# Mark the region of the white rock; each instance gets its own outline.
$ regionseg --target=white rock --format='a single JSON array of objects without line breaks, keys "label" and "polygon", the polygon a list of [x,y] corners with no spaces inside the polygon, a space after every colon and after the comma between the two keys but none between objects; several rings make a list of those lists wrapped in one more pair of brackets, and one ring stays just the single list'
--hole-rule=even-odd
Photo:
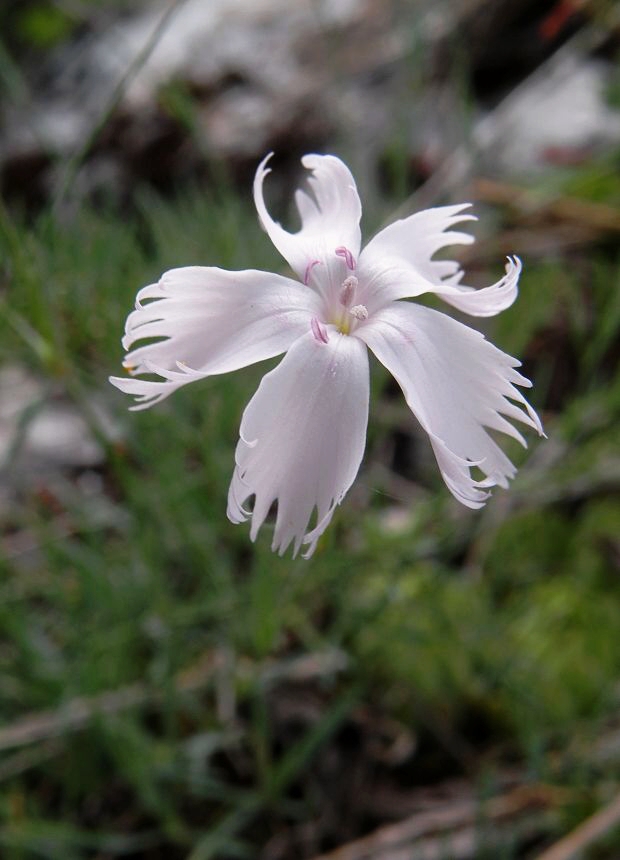
[{"label": "white rock", "polygon": [[612,64],[562,51],[554,62],[549,63],[515,90],[499,107],[478,123],[474,131],[474,140],[487,159],[498,168],[513,173],[522,173],[547,168],[557,160],[583,157],[620,142],[620,111],[614,109],[605,102],[605,89],[613,70]]},{"label": "white rock", "polygon": [[[0,469],[10,466],[20,472],[48,470],[62,468],[84,468],[101,465],[105,458],[105,452],[77,407],[65,400],[50,400],[47,396],[43,385],[23,367],[10,366],[0,370]],[[96,403],[90,405],[102,430],[110,439],[119,439],[120,432],[109,417]]]}]

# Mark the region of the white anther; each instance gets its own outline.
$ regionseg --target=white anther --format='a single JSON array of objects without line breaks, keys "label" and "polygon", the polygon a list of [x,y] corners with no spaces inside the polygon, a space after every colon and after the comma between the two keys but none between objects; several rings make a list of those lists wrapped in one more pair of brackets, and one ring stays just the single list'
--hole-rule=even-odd
[{"label": "white anther", "polygon": [[350,308],[349,312],[352,316],[358,320],[362,321],[367,319],[369,315],[368,311],[365,305],[361,304]]}]

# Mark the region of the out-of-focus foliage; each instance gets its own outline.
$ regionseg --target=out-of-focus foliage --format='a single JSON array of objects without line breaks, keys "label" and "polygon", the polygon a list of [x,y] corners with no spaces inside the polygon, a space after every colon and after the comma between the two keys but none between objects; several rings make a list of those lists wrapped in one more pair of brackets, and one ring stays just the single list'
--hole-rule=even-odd
[{"label": "out-of-focus foliage", "polygon": [[128,0],[77,0],[77,2],[54,2],[54,0],[6,0],[0,7],[0,30],[3,39],[19,54],[31,52],[41,53],[60,45],[89,23],[93,15],[123,13],[135,8],[135,4]]}]

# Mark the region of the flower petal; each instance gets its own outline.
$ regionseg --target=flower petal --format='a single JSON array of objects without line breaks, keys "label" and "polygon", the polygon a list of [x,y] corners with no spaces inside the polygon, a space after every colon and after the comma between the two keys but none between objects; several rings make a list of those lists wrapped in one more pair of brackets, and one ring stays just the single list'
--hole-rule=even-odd
[{"label": "flower petal", "polygon": [[311,154],[302,157],[302,164],[310,173],[308,180],[308,190],[299,189],[294,196],[303,226],[297,233],[290,233],[271,218],[264,202],[263,187],[265,178],[272,170],[266,166],[271,154],[262,161],[257,170],[254,182],[254,199],[261,223],[276,247],[302,281],[307,284],[317,263],[330,266],[336,262],[336,250],[346,249],[354,258],[358,257],[361,241],[360,223],[361,205],[353,177],[346,165],[335,156]]},{"label": "flower petal", "polygon": [[[162,400],[179,387],[195,379],[230,371],[282,353],[303,333],[309,330],[312,319],[318,312],[318,297],[298,283],[278,275],[252,270],[233,272],[207,267],[187,267],[167,271],[158,283],[145,287],[139,292],[135,310],[128,316],[123,346],[129,351],[123,363],[132,375],[153,374],[160,376],[162,381],[111,378],[111,382],[122,391],[135,395],[140,404],[132,409],[146,408]],[[138,340],[160,338],[131,350]]]},{"label": "flower petal", "polygon": [[511,306],[517,297],[518,293],[518,282],[523,267],[519,257],[508,257],[504,276],[495,283],[488,287],[478,289],[459,284],[455,281],[451,284],[444,284],[434,287],[432,292],[460,311],[473,316],[484,317],[493,316]]},{"label": "flower petal", "polygon": [[[283,554],[292,542],[295,555],[303,544],[307,545],[306,558],[313,553],[318,539],[329,523],[336,505],[340,503],[356,476],[364,453],[369,401],[369,376],[367,350],[360,340],[340,334],[330,325],[325,343],[311,332],[295,342],[279,365],[264,377],[243,414],[236,454],[236,466],[229,491],[228,516],[235,524],[251,518],[251,539],[255,539],[273,503],[277,501],[277,513],[272,548]],[[252,495],[254,500],[252,513],[243,506]],[[309,531],[310,520],[316,508],[316,525]]]},{"label": "flower petal", "polygon": [[[486,428],[507,434],[525,445],[522,435],[507,419],[516,420],[544,434],[538,417],[516,386],[530,386],[529,382],[515,369],[520,363],[486,341],[482,334],[437,311],[410,302],[396,302],[379,312],[356,332],[394,376],[403,390],[409,406],[429,435],[444,481],[457,499],[469,507],[481,507],[489,494],[484,490],[495,485],[505,487],[517,470],[489,434]],[[486,476],[486,480],[475,480],[470,472],[475,465]]]},{"label": "flower petal", "polygon": [[451,229],[460,222],[476,220],[475,216],[462,212],[472,204],[467,203],[451,206],[439,207],[421,211],[406,218],[394,222],[379,232],[362,251],[359,263],[359,279],[367,284],[367,294],[359,297],[371,312],[399,298],[414,297],[432,289],[445,279],[459,277],[460,267],[457,262],[431,259],[440,248],[455,244],[471,244],[474,240],[472,235]]}]

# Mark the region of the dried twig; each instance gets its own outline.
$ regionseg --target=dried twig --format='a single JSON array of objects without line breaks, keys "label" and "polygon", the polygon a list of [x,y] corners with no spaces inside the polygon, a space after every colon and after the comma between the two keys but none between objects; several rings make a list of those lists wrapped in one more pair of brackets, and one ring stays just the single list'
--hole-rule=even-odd
[{"label": "dried twig", "polygon": [[502,796],[494,798],[484,803],[473,797],[444,804],[440,808],[421,811],[399,822],[381,827],[367,836],[349,843],[333,851],[314,858],[316,860],[396,860],[418,856],[430,860],[446,856],[446,846],[450,845],[450,856],[460,860],[473,857],[478,843],[481,822],[498,825],[509,822],[513,826],[520,824],[532,835],[541,829],[541,814],[552,804],[553,794],[551,788],[540,787],[520,787]]},{"label": "dried twig", "polygon": [[620,210],[605,204],[592,202],[564,195],[545,198],[530,190],[515,185],[486,178],[475,178],[472,183],[475,198],[492,203],[507,206],[521,213],[554,218],[576,224],[597,232],[620,233]]},{"label": "dried twig", "polygon": [[[109,691],[93,696],[75,698],[58,708],[26,716],[0,730],[0,751],[14,748],[64,735],[68,732],[81,730],[94,718],[100,715],[111,716],[136,708],[159,704],[162,697],[160,691],[139,682],[113,691]],[[174,690],[178,695],[199,691],[217,683],[222,671],[229,671],[233,682],[253,683],[257,686],[286,681],[290,683],[306,681],[339,673],[346,665],[346,654],[334,650],[281,661],[266,661],[258,666],[250,661],[231,662],[230,654],[222,650],[210,652],[194,666],[179,673],[174,680]]]},{"label": "dried twig", "polygon": [[611,803],[590,817],[565,837],[560,840],[540,855],[536,860],[573,860],[587,848],[593,845],[604,837],[611,831],[620,825],[620,794]]}]

